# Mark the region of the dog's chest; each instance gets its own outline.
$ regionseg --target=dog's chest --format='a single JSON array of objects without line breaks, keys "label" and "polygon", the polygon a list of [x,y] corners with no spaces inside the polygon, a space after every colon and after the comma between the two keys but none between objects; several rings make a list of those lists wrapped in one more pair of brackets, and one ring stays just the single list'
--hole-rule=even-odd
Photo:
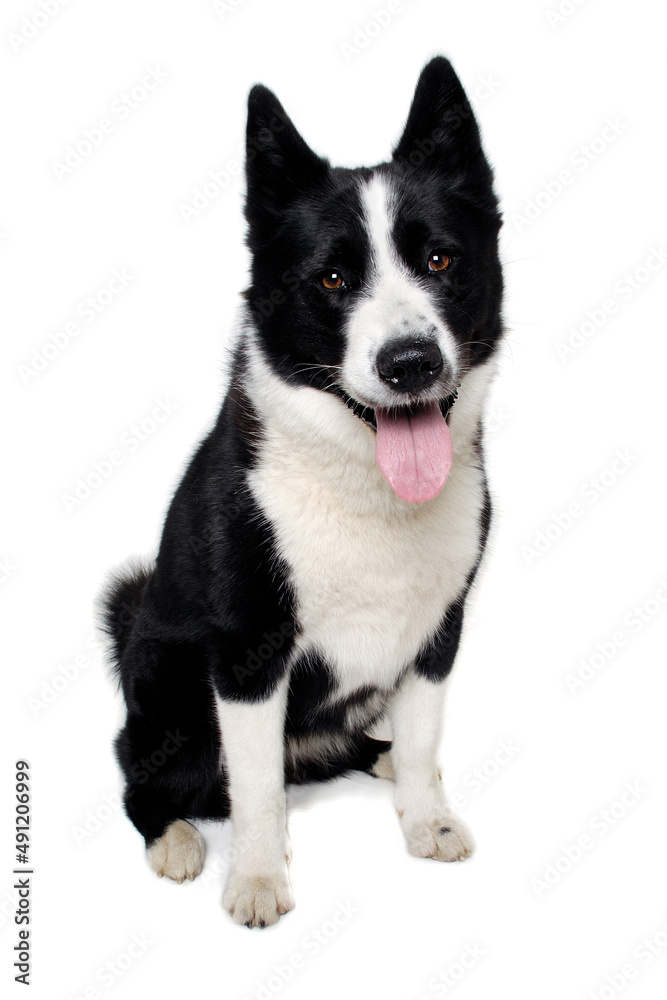
[{"label": "dog's chest", "polygon": [[277,447],[266,448],[250,479],[251,490],[272,526],[280,555],[287,565],[296,598],[300,649],[320,653],[336,675],[339,696],[367,685],[389,689],[438,627],[449,604],[460,594],[479,556],[481,511],[483,502],[483,475],[476,466],[456,463],[440,496],[425,504],[409,504],[396,497],[375,466],[313,464],[311,457]]}]

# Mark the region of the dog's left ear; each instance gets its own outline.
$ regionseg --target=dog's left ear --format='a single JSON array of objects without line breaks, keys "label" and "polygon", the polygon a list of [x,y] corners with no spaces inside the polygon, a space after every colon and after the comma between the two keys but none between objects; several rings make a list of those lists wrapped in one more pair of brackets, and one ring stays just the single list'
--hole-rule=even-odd
[{"label": "dog's left ear", "polygon": [[328,162],[313,152],[302,137],[271,90],[261,85],[255,85],[249,93],[246,138],[246,179],[247,183],[246,218],[251,227],[278,221],[284,208],[299,194],[306,191],[320,180],[328,168]]},{"label": "dog's left ear", "polygon": [[445,171],[450,175],[466,173],[468,179],[490,182],[491,172],[483,152],[479,130],[469,101],[458,77],[449,61],[440,55],[431,60],[421,72],[403,134],[393,153],[394,159],[415,168],[422,167]]}]

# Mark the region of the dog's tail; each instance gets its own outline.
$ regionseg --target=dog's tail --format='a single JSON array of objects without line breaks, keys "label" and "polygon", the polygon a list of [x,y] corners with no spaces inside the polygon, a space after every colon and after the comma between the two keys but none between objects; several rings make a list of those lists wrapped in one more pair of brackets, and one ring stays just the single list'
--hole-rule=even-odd
[{"label": "dog's tail", "polygon": [[98,616],[99,626],[108,638],[111,667],[115,675],[119,675],[122,656],[128,644],[141,603],[145,587],[153,572],[153,566],[135,561],[113,572],[98,598]]},{"label": "dog's tail", "polygon": [[[391,741],[374,739],[361,731],[345,740],[331,746],[323,744],[319,750],[311,750],[307,759],[300,758],[290,751],[290,744],[287,745],[286,776],[289,782],[295,784],[306,784],[312,782],[326,781],[354,770],[366,772],[375,777],[391,777],[390,768],[386,763],[388,757],[382,757],[391,749]],[[383,759],[378,768],[378,760]]]}]

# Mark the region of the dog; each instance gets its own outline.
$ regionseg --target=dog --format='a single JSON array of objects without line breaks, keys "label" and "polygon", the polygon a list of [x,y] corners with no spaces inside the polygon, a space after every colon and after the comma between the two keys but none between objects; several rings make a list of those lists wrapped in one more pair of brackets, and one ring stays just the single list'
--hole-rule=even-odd
[{"label": "dog", "polygon": [[[465,860],[473,850],[472,836],[446,803],[436,759],[445,687],[459,644],[465,604],[487,541],[492,509],[483,462],[482,417],[502,335],[502,273],[498,255],[499,207],[473,111],[450,61],[436,56],[420,75],[405,127],[388,163],[357,169],[337,168],[310,149],[271,90],[256,84],[248,100],[245,213],[251,262],[228,389],[216,424],[195,453],[169,506],[156,561],[117,573],[103,595],[103,616],[128,714],[114,746],[125,780],[124,810],[144,838],[152,870],[180,882],[201,872],[205,842],[191,820],[231,817],[234,851],[222,903],[238,924],[268,926],[293,907],[286,822],[286,784],[326,780],[354,769],[395,781],[395,803],[410,854],[446,861]],[[378,738],[380,724],[390,725],[391,741]]]}]

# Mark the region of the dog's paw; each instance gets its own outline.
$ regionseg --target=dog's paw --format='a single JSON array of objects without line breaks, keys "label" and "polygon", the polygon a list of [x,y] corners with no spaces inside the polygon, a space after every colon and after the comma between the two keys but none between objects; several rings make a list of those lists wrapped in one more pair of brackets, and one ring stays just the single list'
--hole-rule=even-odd
[{"label": "dog's paw", "polygon": [[235,922],[250,927],[263,927],[277,922],[280,916],[294,907],[294,900],[286,869],[277,875],[251,875],[230,873],[223,897],[223,905],[232,916]]},{"label": "dog's paw", "polygon": [[187,878],[192,881],[201,872],[205,854],[205,846],[203,838],[193,825],[184,820],[177,820],[171,823],[163,835],[148,847],[147,854],[150,865],[159,877],[166,876],[180,884]]},{"label": "dog's paw", "polygon": [[404,827],[408,850],[413,855],[448,862],[465,860],[474,852],[474,843],[471,833],[462,821],[450,814],[429,821],[416,822]]}]

